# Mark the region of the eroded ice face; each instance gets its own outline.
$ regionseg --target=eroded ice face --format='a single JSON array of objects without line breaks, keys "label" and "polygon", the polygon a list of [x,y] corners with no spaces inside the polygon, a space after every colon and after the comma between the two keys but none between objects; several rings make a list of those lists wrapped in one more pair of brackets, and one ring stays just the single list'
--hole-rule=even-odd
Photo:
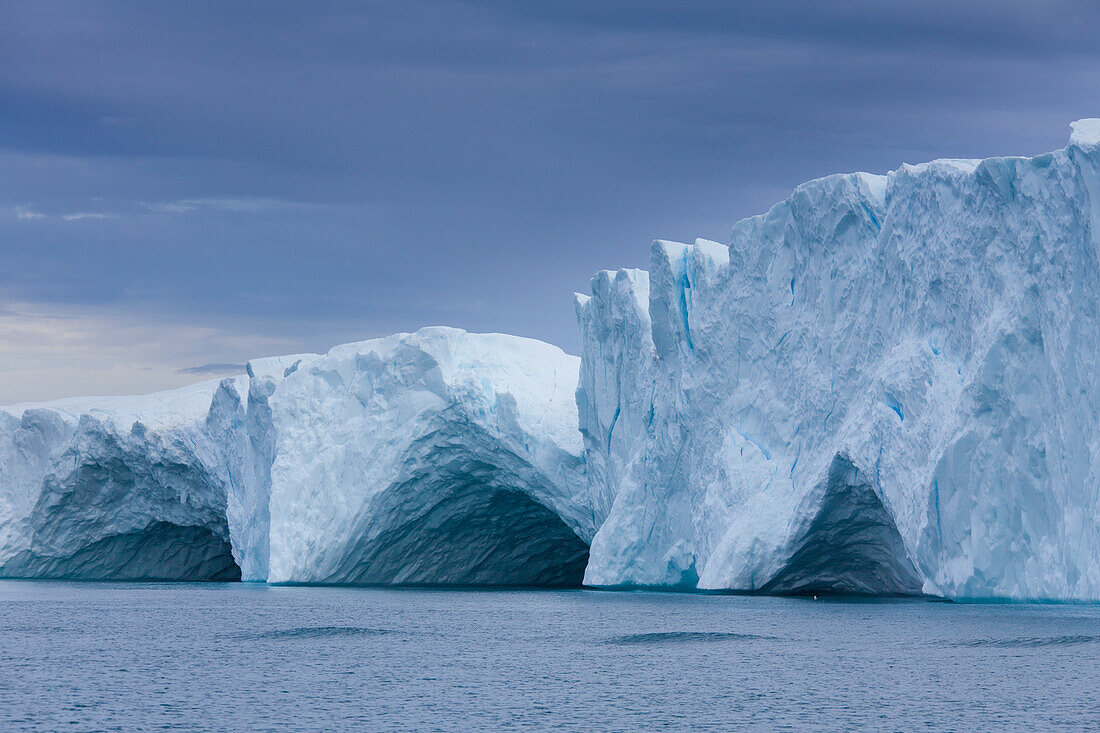
[{"label": "eroded ice face", "polygon": [[[812,588],[885,592],[921,590],[957,597],[1100,598],[1100,455],[1097,327],[1100,310],[1100,122],[1077,122],[1069,148],[1040,157],[936,162],[902,168],[886,176],[842,175],[806,183],[768,213],[736,224],[728,248],[711,242],[653,244],[650,272],[603,273],[593,280],[592,297],[578,300],[583,358],[578,399],[592,491],[610,511],[593,542],[587,582],[602,585],[644,585],[761,590]],[[837,465],[850,465],[860,489],[837,493],[832,477]]]}]

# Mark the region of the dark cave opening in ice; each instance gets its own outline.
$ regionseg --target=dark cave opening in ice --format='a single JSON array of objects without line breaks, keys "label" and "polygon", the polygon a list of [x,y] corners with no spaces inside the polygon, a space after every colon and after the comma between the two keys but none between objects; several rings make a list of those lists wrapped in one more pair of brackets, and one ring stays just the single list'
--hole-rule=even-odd
[{"label": "dark cave opening in ice", "polygon": [[861,480],[859,473],[849,460],[838,456],[833,462],[828,476],[826,490],[819,510],[796,542],[789,561],[760,591],[764,593],[800,595],[919,595],[923,589],[919,575],[906,553],[903,541],[892,518],[871,485]]},{"label": "dark cave opening in ice", "polygon": [[433,454],[433,469],[387,491],[374,505],[374,522],[325,582],[331,583],[377,585],[498,586],[580,587],[588,560],[589,546],[552,510],[532,497],[538,479],[511,456],[491,456],[492,461],[444,448]]},{"label": "dark cave opening in ice", "polygon": [[90,543],[69,555],[55,556],[33,551],[24,551],[0,568],[0,575],[7,577],[24,577],[77,580],[148,581],[239,581],[242,573],[233,558],[228,541],[207,528],[196,526],[181,526],[165,522],[154,522],[141,530],[112,535]]}]

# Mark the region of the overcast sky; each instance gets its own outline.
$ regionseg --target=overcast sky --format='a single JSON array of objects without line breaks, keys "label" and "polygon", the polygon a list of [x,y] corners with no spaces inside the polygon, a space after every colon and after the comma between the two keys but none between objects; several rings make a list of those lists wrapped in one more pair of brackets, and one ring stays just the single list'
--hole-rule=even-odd
[{"label": "overcast sky", "polygon": [[804,180],[851,169],[881,172],[930,158],[1039,153],[1065,146],[1070,120],[1100,115],[1100,2],[670,2],[86,3],[0,1],[0,403],[82,394],[150,391],[230,372],[248,357],[309,350],[433,324],[533,336],[577,351],[571,296],[599,269],[646,265],[652,238],[725,240],[735,220],[765,210]]}]

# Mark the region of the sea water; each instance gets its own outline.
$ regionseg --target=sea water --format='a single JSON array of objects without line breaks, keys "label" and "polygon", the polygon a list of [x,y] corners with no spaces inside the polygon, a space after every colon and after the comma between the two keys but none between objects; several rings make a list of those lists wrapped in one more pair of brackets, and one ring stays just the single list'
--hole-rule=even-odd
[{"label": "sea water", "polygon": [[246,584],[163,584],[0,581],[0,730],[125,730],[158,728],[196,730],[379,730],[422,731],[538,730],[925,729],[1077,729],[1100,726],[1100,607],[1081,605],[962,604],[924,601],[867,601],[603,591],[441,590],[266,586]]}]

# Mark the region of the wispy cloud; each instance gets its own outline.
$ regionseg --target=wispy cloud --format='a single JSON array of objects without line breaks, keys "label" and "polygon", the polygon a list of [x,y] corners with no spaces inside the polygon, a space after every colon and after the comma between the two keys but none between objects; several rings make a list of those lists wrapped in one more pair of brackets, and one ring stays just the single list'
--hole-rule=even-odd
[{"label": "wispy cloud", "polygon": [[76,212],[78,213],[65,214],[59,217],[65,221],[76,221],[88,219],[97,220],[113,218],[117,218],[117,214],[98,212]]},{"label": "wispy cloud", "polygon": [[[27,205],[8,206],[6,210],[18,220],[27,221],[61,220],[71,222],[85,220],[97,220],[119,218],[119,213],[98,211],[78,211],[70,213],[46,213]],[[0,211],[4,211],[4,207],[0,207]]]},{"label": "wispy cloud", "polygon": [[45,215],[25,207],[17,206],[14,210],[17,218],[21,220],[32,220],[45,218]]},{"label": "wispy cloud", "polygon": [[199,207],[203,207],[232,212],[255,212],[274,209],[287,208],[295,208],[301,205],[299,203],[268,198],[200,198],[182,202]]},{"label": "wispy cloud", "polygon": [[141,204],[145,209],[153,213],[184,214],[203,210],[236,213],[258,213],[279,210],[302,210],[321,206],[316,204],[274,198],[256,197],[202,197],[168,201],[147,203]]},{"label": "wispy cloud", "polygon": [[28,205],[9,205],[7,211],[20,220],[60,220],[70,222],[89,220],[117,219],[131,217],[146,217],[152,215],[181,215],[206,212],[217,212],[246,215],[280,211],[303,211],[319,208],[327,205],[261,197],[205,197],[155,202],[116,202],[107,210],[82,210],[66,213],[46,213]]},{"label": "wispy cloud", "polygon": [[141,204],[144,208],[153,213],[162,214],[184,214],[196,210],[197,206],[191,203],[179,201],[177,202],[165,202],[147,203]]}]

